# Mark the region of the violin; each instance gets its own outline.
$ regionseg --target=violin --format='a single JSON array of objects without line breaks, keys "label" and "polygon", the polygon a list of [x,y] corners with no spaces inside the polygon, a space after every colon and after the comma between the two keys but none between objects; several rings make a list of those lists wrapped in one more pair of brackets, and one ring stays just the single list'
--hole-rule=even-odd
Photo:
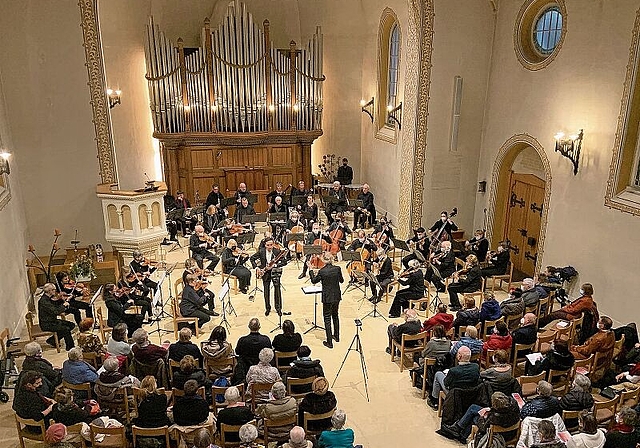
[{"label": "violin", "polygon": [[420,270],[419,266],[415,268],[411,268],[407,269],[398,275],[398,279],[401,278],[408,277],[412,274]]},{"label": "violin", "polygon": [[113,290],[113,295],[118,298],[122,297],[124,295],[128,295],[131,291],[132,293],[132,288],[128,287],[120,287],[122,288],[117,288]]},{"label": "violin", "polygon": [[250,231],[250,228],[245,227],[243,224],[233,224],[229,230],[229,231],[232,235],[236,235],[244,233]]},{"label": "violin", "polygon": [[150,259],[145,257],[141,263],[139,263],[143,266],[154,266],[158,264],[158,262],[156,261],[150,260]]}]

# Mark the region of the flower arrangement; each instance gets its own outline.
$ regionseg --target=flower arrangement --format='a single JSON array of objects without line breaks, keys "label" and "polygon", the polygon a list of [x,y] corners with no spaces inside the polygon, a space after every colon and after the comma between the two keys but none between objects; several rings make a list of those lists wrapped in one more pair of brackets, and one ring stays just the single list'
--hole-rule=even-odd
[{"label": "flower arrangement", "polygon": [[328,182],[333,182],[337,174],[337,170],[339,166],[339,161],[343,158],[334,154],[329,154],[327,155],[323,155],[323,160],[322,164],[317,165],[320,169],[322,175],[326,180]]},{"label": "flower arrangement", "polygon": [[75,280],[82,279],[86,279],[91,280],[97,277],[96,276],[93,264],[93,260],[85,254],[80,254],[70,266],[69,270],[71,275]]}]

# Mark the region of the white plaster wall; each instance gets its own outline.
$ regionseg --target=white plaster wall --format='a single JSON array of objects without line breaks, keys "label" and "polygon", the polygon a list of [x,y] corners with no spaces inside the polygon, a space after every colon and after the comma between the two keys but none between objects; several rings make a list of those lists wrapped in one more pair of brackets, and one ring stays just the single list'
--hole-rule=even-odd
[{"label": "white plaster wall", "polygon": [[[520,5],[515,2],[501,2],[494,48],[482,151],[479,170],[490,181],[494,160],[501,145],[514,134],[527,133],[538,139],[544,148],[551,165],[552,185],[547,237],[542,265],[572,265],[581,273],[577,282],[593,282],[597,302],[602,313],[610,315],[619,322],[629,322],[640,317],[632,292],[636,289],[635,266],[640,238],[640,218],[606,208],[603,204],[618,116],[633,25],[638,5],[635,0],[606,1],[566,1],[568,30],[564,44],[557,57],[546,69],[533,72],[524,69],[516,59],[513,47],[514,22]],[[561,129],[573,131],[584,127],[585,135],[579,173],[574,177],[571,163],[554,150],[554,134]],[[478,197],[476,208],[476,223],[482,223],[481,212],[488,198]]]}]

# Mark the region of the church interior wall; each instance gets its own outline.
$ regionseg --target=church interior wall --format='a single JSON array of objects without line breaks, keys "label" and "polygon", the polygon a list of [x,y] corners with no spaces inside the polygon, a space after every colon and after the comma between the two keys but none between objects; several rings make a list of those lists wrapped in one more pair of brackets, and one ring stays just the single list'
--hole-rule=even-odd
[{"label": "church interior wall", "polygon": [[[539,265],[572,265],[580,272],[573,294],[582,282],[592,282],[600,311],[626,323],[640,317],[637,308],[629,305],[629,293],[637,287],[630,262],[637,259],[637,248],[640,243],[637,217],[604,207],[604,197],[614,141],[634,21],[638,5],[632,1],[609,3],[566,1],[568,33],[555,61],[540,71],[527,71],[516,59],[513,46],[514,25],[520,5],[513,2],[501,2],[494,46],[479,173],[479,179],[489,181],[487,192],[491,187],[491,174],[498,151],[505,141],[515,134],[526,133],[538,140],[544,148],[551,165],[552,187],[544,256]],[[555,144],[554,135],[560,130],[575,132],[584,127],[584,136],[579,171],[575,177],[570,161],[554,151]],[[478,196],[475,214],[476,225],[482,225],[482,209],[488,206],[489,193]]]}]

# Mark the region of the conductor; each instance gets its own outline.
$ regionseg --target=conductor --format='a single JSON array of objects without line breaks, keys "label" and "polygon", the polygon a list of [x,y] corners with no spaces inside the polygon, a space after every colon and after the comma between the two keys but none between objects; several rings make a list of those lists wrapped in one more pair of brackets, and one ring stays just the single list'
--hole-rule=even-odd
[{"label": "conductor", "polygon": [[[323,314],[327,340],[322,344],[329,348],[333,348],[333,340],[339,343],[339,304],[341,300],[341,294],[340,283],[344,282],[341,268],[333,265],[334,259],[333,255],[326,251],[321,258],[326,265],[317,271],[308,263],[311,282],[315,284],[321,281],[322,289]],[[333,320],[333,334],[331,325]]]}]

